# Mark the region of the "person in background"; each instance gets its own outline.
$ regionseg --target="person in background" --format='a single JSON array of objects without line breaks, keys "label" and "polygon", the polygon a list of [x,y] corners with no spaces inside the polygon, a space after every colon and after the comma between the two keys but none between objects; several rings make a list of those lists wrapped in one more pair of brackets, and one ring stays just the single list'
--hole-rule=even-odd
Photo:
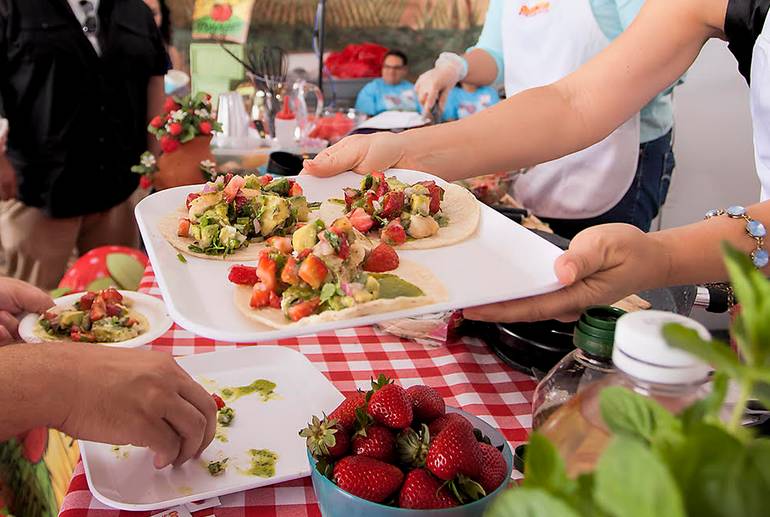
[{"label": "person in background", "polygon": [[[571,73],[605,48],[629,26],[645,0],[491,0],[483,29],[477,44],[462,56],[443,52],[433,68],[419,77],[415,87],[424,110],[429,110],[437,100],[442,106],[457,82],[477,85],[504,84],[508,98],[526,89],[551,83]],[[605,139],[589,148],[554,161],[535,165],[518,178],[513,188],[513,196],[529,209],[548,222],[557,234],[570,238],[584,228],[601,223],[626,222],[647,232],[666,198],[674,166],[672,143],[673,112],[671,84],[667,89],[649,102],[641,111],[640,117],[633,116]]]},{"label": "person in background", "polygon": [[50,427],[61,431],[75,438],[119,445],[131,444],[150,448],[154,453],[154,467],[177,466],[200,454],[213,439],[216,427],[216,405],[209,393],[190,377],[169,354],[140,350],[124,350],[77,343],[50,343],[18,344],[18,317],[26,313],[40,313],[51,307],[54,302],[45,292],[25,282],[8,278],[0,278],[0,367],[4,381],[0,386],[0,407],[4,410],[0,425],[0,442],[37,427]]},{"label": "person in background", "polygon": [[441,119],[442,122],[461,119],[474,114],[499,102],[500,98],[497,90],[490,86],[482,86],[480,87],[470,83],[460,83],[450,90],[447,96]]},{"label": "person in background", "polygon": [[[164,76],[169,66],[165,47],[151,12],[142,0],[73,0],[53,2],[46,0],[0,0],[0,116],[7,118],[10,126],[6,152],[0,159],[0,180],[3,201],[0,205],[0,232],[5,274],[50,289],[57,285],[74,251],[82,254],[93,248],[111,244],[137,247],[139,238],[129,197],[137,188],[140,177],[129,170],[147,148],[157,152],[157,142],[146,131],[150,118],[161,111],[164,100]],[[39,27],[56,27],[46,31]]]},{"label": "person in background", "polygon": [[408,72],[408,59],[405,53],[398,50],[391,50],[385,55],[382,67],[382,77],[374,80],[365,85],[359,93],[356,100],[355,109],[368,115],[373,116],[386,111],[420,111],[413,84],[405,79]]},{"label": "person in background", "polygon": [[149,7],[153,15],[155,22],[159,29],[165,45],[170,61],[171,69],[185,71],[186,67],[185,61],[179,51],[174,47],[172,35],[171,15],[166,0],[144,0],[145,4]]}]

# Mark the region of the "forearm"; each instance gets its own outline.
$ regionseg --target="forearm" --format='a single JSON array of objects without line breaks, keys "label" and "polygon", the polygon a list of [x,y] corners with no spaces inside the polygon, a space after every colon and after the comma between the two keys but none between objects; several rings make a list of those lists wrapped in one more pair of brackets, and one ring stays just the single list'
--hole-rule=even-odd
[{"label": "forearm", "polygon": [[[149,125],[150,120],[157,115],[161,114],[163,110],[163,105],[165,100],[164,81],[164,76],[154,76],[149,79],[147,95],[147,124]],[[160,146],[158,140],[148,132],[147,137],[147,144],[148,150],[157,156],[160,154]]]},{"label": "forearm", "polygon": [[69,398],[74,380],[74,369],[77,363],[70,355],[66,344],[57,343],[53,344],[28,344],[10,345],[0,348],[0,371],[3,372],[4,382],[0,384],[0,405],[4,417],[0,419],[0,442],[35,427],[57,427],[65,420],[69,406]]},{"label": "forearm", "polygon": [[475,48],[463,56],[466,60],[468,67],[467,75],[463,80],[463,82],[479,87],[489,85],[494,83],[498,74],[498,67],[496,61],[489,53],[484,50],[479,48]]},{"label": "forearm", "polygon": [[[728,279],[721,248],[721,244],[726,241],[748,256],[756,247],[756,241],[747,234],[745,229],[746,223],[743,219],[735,219],[724,215],[682,227],[650,234],[650,238],[660,243],[666,254],[663,262],[668,265],[664,285],[681,285],[723,281]],[[770,201],[748,207],[748,215],[770,227]],[[770,267],[763,269],[765,274],[770,274]]]}]

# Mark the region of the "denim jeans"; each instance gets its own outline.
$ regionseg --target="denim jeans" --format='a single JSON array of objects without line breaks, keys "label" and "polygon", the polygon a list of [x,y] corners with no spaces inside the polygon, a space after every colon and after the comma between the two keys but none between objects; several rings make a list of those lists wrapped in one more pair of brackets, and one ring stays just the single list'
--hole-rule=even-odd
[{"label": "denim jeans", "polygon": [[670,185],[675,162],[672,146],[672,131],[657,139],[640,145],[638,164],[635,178],[623,198],[610,210],[596,217],[587,219],[544,219],[556,234],[570,239],[587,227],[608,223],[626,223],[636,226],[644,231],[649,231],[652,220],[657,216],[660,209],[665,202]]}]

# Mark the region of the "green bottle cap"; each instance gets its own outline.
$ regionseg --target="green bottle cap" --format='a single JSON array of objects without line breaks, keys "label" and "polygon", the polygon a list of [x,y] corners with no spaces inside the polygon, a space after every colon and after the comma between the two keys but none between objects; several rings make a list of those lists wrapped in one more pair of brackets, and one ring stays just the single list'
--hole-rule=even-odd
[{"label": "green bottle cap", "polygon": [[616,322],[619,317],[626,313],[622,310],[611,306],[591,306],[583,312],[574,333],[573,344],[590,355],[604,359],[610,359],[612,355]]}]

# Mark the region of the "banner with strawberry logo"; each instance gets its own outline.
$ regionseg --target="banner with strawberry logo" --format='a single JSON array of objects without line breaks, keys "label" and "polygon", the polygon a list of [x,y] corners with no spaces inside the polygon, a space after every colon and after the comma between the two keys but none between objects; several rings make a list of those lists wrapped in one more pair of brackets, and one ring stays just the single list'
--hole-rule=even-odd
[{"label": "banner with strawberry logo", "polygon": [[246,42],[255,0],[196,0],[193,14],[192,31],[192,39],[213,39],[242,44]]}]

